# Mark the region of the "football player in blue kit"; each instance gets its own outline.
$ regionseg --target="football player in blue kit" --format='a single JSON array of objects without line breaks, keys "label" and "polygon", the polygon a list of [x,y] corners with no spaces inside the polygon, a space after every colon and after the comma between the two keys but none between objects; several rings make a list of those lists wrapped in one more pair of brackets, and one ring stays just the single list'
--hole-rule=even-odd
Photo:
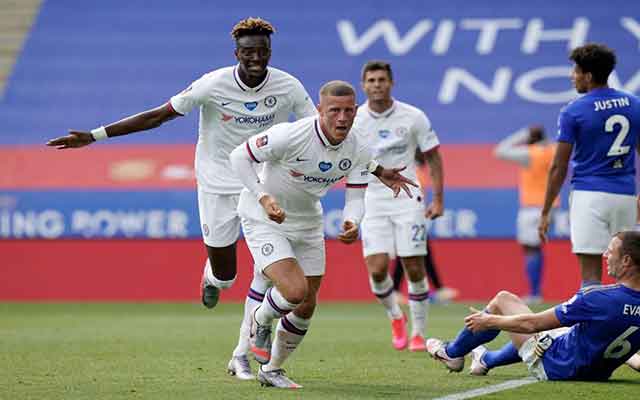
[{"label": "football player in blue kit", "polygon": [[608,240],[614,233],[631,228],[636,219],[635,192],[635,157],[640,129],[640,99],[632,94],[610,88],[607,83],[608,77],[616,65],[616,56],[612,50],[602,44],[587,44],[573,50],[569,58],[575,63],[571,78],[578,93],[584,95],[571,102],[561,110],[558,122],[557,150],[551,167],[539,227],[539,236],[545,241],[550,219],[550,211],[565,179],[570,158],[573,170],[572,189],[569,203],[570,213],[572,251],[578,256],[581,271],[582,287],[601,283],[602,267],[602,255],[607,247]]},{"label": "football player in blue kit", "polygon": [[614,370],[635,354],[640,348],[640,232],[634,231],[619,232],[611,238],[604,255],[606,260],[608,275],[616,280],[615,284],[602,286],[598,285],[581,289],[576,295],[566,302],[542,312],[533,313],[520,298],[506,291],[499,292],[481,312],[471,309],[475,312],[465,318],[465,326],[459,333],[455,340],[449,343],[434,338],[427,340],[427,347],[431,356],[444,364],[451,371],[460,372],[464,366],[464,356],[472,351],[471,374],[484,375],[488,369],[478,351],[484,348],[483,344],[493,340],[501,330],[510,332],[511,341],[532,375],[540,380],[575,380],[598,381],[607,380]]}]

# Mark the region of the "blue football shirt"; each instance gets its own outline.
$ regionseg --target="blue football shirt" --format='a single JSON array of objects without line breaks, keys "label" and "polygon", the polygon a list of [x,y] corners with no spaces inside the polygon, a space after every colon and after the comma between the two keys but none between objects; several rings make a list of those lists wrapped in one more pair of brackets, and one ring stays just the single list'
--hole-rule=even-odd
[{"label": "blue football shirt", "polygon": [[557,141],[573,144],[574,150],[571,165],[573,169],[572,185],[574,190],[598,191],[619,194],[635,195],[635,152],[640,132],[640,99],[631,94],[610,88],[601,88],[592,90],[565,106],[559,114]]},{"label": "blue football shirt", "polygon": [[636,291],[620,284],[588,287],[580,291],[571,299],[555,308],[555,314],[563,326],[572,326],[567,333],[555,339],[550,348],[546,351],[542,360],[547,377],[551,380],[607,380],[612,372],[640,349],[640,291]]}]

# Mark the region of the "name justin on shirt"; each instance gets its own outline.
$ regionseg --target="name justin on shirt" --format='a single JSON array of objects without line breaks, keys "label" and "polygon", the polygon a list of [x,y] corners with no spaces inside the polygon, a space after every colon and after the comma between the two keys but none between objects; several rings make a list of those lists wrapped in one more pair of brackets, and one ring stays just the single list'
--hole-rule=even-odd
[{"label": "name justin on shirt", "polygon": [[620,98],[616,98],[603,100],[594,101],[594,111],[600,111],[609,109],[613,108],[626,107],[630,106],[630,103],[628,97],[624,97]]}]

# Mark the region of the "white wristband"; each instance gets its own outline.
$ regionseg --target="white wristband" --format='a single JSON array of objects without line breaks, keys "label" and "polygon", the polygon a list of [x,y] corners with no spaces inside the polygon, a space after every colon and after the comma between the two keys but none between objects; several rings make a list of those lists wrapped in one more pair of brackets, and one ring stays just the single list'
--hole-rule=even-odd
[{"label": "white wristband", "polygon": [[367,164],[367,170],[371,173],[375,172],[375,171],[379,165],[378,161],[372,160]]},{"label": "white wristband", "polygon": [[91,133],[95,141],[106,139],[109,137],[104,126],[101,126],[101,127],[91,130]]}]

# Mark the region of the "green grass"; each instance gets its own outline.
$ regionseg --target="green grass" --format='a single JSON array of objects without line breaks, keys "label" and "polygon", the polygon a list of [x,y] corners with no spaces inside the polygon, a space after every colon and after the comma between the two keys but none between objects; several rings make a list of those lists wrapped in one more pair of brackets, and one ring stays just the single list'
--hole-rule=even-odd
[{"label": "green grass", "polygon": [[[289,375],[305,388],[294,392],[261,387],[255,382],[240,382],[226,374],[226,365],[237,338],[241,309],[238,304],[222,304],[212,311],[195,304],[34,304],[0,303],[0,399],[199,399],[428,399],[526,376],[525,367],[519,364],[494,370],[486,377],[470,377],[465,373],[451,374],[424,354],[396,351],[391,348],[388,321],[378,304],[321,304],[305,340],[286,366]],[[609,383],[538,383],[491,395],[485,398],[516,399],[537,399],[636,398],[640,385],[640,374],[622,366]],[[466,313],[466,305],[431,306],[428,335],[450,338],[457,332]],[[501,345],[507,339],[503,333],[493,347]]]}]

